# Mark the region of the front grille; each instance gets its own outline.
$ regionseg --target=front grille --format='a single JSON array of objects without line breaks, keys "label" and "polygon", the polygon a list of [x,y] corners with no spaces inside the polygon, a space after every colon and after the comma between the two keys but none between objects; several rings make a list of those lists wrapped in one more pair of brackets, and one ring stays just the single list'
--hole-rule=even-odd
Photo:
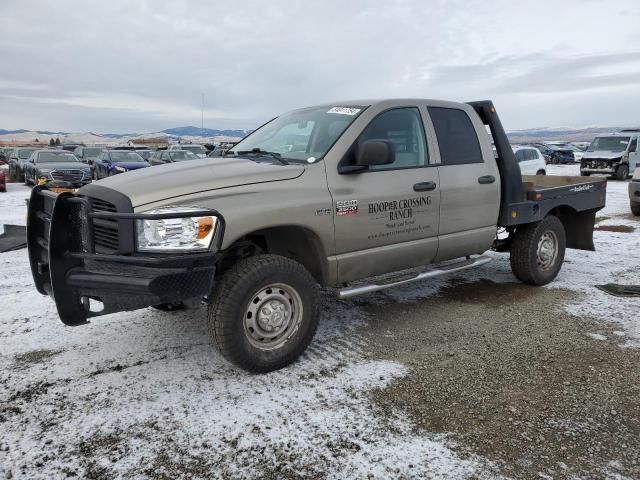
[{"label": "front grille", "polygon": [[[107,218],[93,218],[93,236],[96,253],[112,253],[118,250],[119,246],[119,233],[118,220]],[[116,206],[106,201],[98,199],[92,198],[92,212],[108,212],[113,213],[117,212]]]},{"label": "front grille", "polygon": [[55,170],[50,174],[54,180],[60,180],[68,182],[77,183],[83,180],[84,175],[82,170]]}]

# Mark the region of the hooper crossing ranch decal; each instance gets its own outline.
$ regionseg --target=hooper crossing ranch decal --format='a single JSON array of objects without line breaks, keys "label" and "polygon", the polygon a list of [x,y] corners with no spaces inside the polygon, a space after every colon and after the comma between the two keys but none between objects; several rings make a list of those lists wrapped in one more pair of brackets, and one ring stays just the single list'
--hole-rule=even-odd
[{"label": "hooper crossing ranch decal", "polygon": [[371,215],[376,215],[376,219],[380,219],[385,218],[389,221],[394,221],[413,218],[415,212],[423,211],[431,205],[431,196],[416,197],[390,201],[376,202],[368,204],[368,213]]}]

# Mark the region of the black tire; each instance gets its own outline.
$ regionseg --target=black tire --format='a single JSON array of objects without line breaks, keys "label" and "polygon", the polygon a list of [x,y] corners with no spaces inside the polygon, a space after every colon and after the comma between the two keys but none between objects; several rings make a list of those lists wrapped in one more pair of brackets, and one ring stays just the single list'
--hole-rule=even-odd
[{"label": "black tire", "polygon": [[628,176],[629,172],[629,168],[627,164],[622,164],[617,167],[615,177],[619,180],[626,180]]},{"label": "black tire", "polygon": [[[208,317],[209,333],[222,355],[233,364],[251,373],[264,373],[282,368],[294,362],[304,351],[312,340],[318,325],[320,310],[320,289],[314,279],[302,265],[290,259],[275,255],[268,254],[254,256],[240,261],[223,274],[209,300]],[[252,321],[257,325],[257,319],[272,305],[270,295],[284,294],[286,292],[291,293],[288,302],[294,307],[284,307],[284,303],[275,302],[276,308],[287,308],[288,318],[298,319],[297,325],[292,325],[290,320],[285,322],[286,328],[273,342],[284,342],[270,348],[268,344],[257,346],[260,342],[258,330],[246,325]],[[256,309],[254,316],[250,309]]]},{"label": "black tire", "polygon": [[640,203],[631,203],[630,205],[631,211],[634,216],[640,216]]},{"label": "black tire", "polygon": [[546,175],[546,174],[545,170],[538,170],[536,173],[536,175]]},{"label": "black tire", "polygon": [[9,182],[15,182],[16,180],[15,168],[11,165],[9,165],[8,179],[6,180]]},{"label": "black tire", "polygon": [[26,173],[26,171],[23,175],[23,179],[24,185],[30,185],[30,181]]},{"label": "black tire", "polygon": [[591,172],[582,172],[581,170],[581,176],[587,176],[587,177],[591,175]]},{"label": "black tire", "polygon": [[16,168],[16,177],[18,182],[24,182],[25,180],[25,176],[24,171],[22,171],[18,168]]},{"label": "black tire", "polygon": [[[566,239],[565,230],[561,221],[556,216],[547,216],[542,221],[520,227],[515,231],[510,250],[510,260],[512,271],[519,280],[525,283],[533,285],[544,285],[550,283],[557,275],[563,263],[566,246]],[[546,242],[555,240],[555,256],[551,259],[538,256],[539,243],[546,234]]]},{"label": "black tire", "polygon": [[154,309],[165,312],[172,312],[182,310],[186,307],[185,306],[182,302],[177,302],[173,303],[165,303],[152,306]]}]

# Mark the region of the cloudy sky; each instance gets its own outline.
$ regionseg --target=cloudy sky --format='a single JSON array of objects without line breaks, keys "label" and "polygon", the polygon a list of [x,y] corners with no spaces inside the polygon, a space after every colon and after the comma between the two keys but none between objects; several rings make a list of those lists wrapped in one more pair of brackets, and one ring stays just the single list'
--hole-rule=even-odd
[{"label": "cloudy sky", "polygon": [[331,100],[409,96],[455,100],[494,99],[507,130],[541,126],[640,125],[640,6],[637,0],[541,0],[524,2],[481,0],[386,0],[382,1],[328,0],[136,1],[0,0],[0,71],[0,128],[108,132],[145,132],[185,125],[200,125],[202,93],[205,97],[204,126],[212,128],[251,128],[285,110]]}]

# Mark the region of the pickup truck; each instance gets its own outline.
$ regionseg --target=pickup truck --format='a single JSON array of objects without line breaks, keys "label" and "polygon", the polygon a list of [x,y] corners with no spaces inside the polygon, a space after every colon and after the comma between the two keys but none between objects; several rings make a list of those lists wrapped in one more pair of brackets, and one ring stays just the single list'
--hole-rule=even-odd
[{"label": "pickup truck", "polygon": [[28,250],[33,277],[38,291],[53,298],[63,324],[80,325],[99,315],[154,306],[165,311],[208,303],[207,321],[211,338],[226,359],[249,372],[266,372],[287,366],[303,353],[315,334],[321,310],[320,287],[333,287],[340,299],[484,265],[492,259],[482,254],[490,249],[510,253],[511,270],[519,280],[535,286],[553,281],[562,266],[566,248],[592,250],[595,213],[605,205],[606,180],[577,177],[522,176],[492,101],[461,103],[415,99],[341,102],[296,110],[276,118],[260,127],[214,162],[209,159],[182,162],[134,171],[92,183],[76,191],[56,194],[40,186],[33,189],[28,208]]}]

